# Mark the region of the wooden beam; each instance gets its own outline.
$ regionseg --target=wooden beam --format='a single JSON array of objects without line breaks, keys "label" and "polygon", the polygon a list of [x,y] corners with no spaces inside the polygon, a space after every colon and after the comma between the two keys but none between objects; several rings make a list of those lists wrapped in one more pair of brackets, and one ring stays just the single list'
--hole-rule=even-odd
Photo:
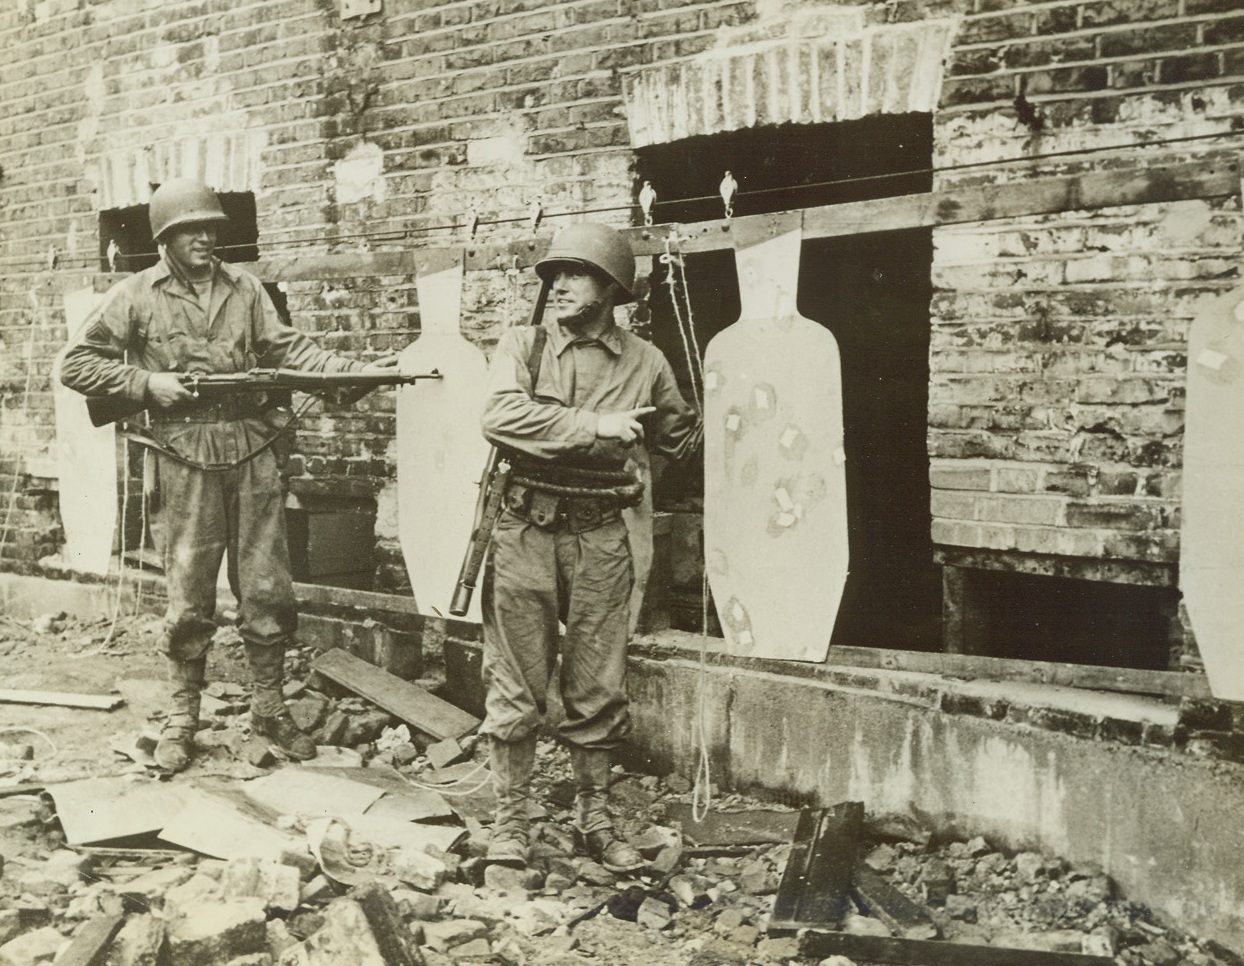
[{"label": "wooden beam", "polygon": [[1113,966],[1115,959],[1091,955],[923,940],[854,935],[836,932],[809,930],[800,937],[800,955],[804,957],[818,960],[835,955],[845,956],[855,961],[913,966],[1054,966]]},{"label": "wooden beam", "polygon": [[1208,682],[1203,674],[1146,670],[1024,660],[974,655],[921,652],[878,648],[832,646],[826,661],[827,665],[930,673],[944,676],[1047,684],[1086,689],[1171,697],[1211,698]]},{"label": "wooden beam", "polygon": [[10,703],[57,706],[75,708],[110,711],[124,704],[124,699],[119,696],[81,694],[46,691],[0,689],[0,703]]},{"label": "wooden beam", "polygon": [[856,863],[854,870],[853,891],[862,909],[869,915],[881,921],[896,935],[909,939],[935,939],[939,933],[925,908],[910,900],[872,867],[861,861]]},{"label": "wooden beam", "polygon": [[[811,239],[989,221],[1005,218],[1235,195],[1240,191],[1240,167],[1234,159],[1216,159],[1061,176],[1026,178],[1011,183],[975,186],[804,209],[804,236]],[[424,248],[368,253],[284,255],[241,264],[265,281],[299,281],[416,274],[416,262],[443,248],[463,248],[468,271],[530,267],[545,252],[553,232],[549,230],[538,236],[502,244],[431,245]],[[723,219],[684,225],[665,224],[624,230],[638,256],[663,253],[665,240],[678,233],[684,253],[731,249],[731,222]],[[772,214],[734,218],[736,226],[763,232]]]},{"label": "wooden beam", "polygon": [[125,915],[111,915],[95,919],[87,923],[74,937],[70,943],[55,959],[56,966],[102,966],[111,943],[126,921]]},{"label": "wooden beam", "polygon": [[311,664],[314,670],[370,701],[421,731],[438,739],[458,738],[479,727],[480,720],[425,690],[388,673],[339,649],[325,652]]},{"label": "wooden beam", "polygon": [[842,802],[830,808],[819,810],[804,810],[800,815],[787,865],[776,895],[768,929],[781,932],[816,926],[835,925],[842,920],[850,909],[850,893],[864,817],[864,805],[860,802]]}]

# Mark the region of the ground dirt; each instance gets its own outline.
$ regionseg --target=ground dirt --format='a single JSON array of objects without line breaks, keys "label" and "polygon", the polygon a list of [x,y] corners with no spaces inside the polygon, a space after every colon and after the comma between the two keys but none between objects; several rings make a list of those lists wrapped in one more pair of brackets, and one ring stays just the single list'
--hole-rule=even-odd
[{"label": "ground dirt", "polygon": [[[348,883],[305,854],[296,860],[295,901],[277,899],[272,888],[243,891],[260,910],[257,930],[219,928],[220,936],[186,938],[237,905],[244,860],[212,858],[159,841],[127,842],[122,850],[68,843],[48,787],[99,777],[127,777],[135,783],[166,782],[142,755],[140,737],[158,733],[164,706],[165,668],[157,649],[159,619],[142,615],[87,624],[53,613],[26,621],[0,616],[0,663],[5,689],[118,695],[125,703],[108,711],[0,702],[0,966],[48,962],[91,921],[124,915],[126,927],[106,957],[111,966],[189,962],[245,966],[469,962],[535,966],[681,966],[685,964],[851,963],[843,957],[801,958],[799,938],[766,931],[792,850],[790,840],[710,843],[683,822],[696,798],[688,780],[615,772],[613,803],[618,828],[643,846],[651,867],[638,874],[617,877],[575,850],[573,792],[567,752],[542,739],[537,767],[532,861],[526,872],[486,866],[490,811],[486,778],[484,749],[465,741],[464,761],[435,772],[428,758],[432,740],[308,672],[309,653],[290,654],[288,700],[322,746],[338,745],[342,757],[444,792],[464,833],[448,854],[432,849],[427,882],[401,865],[398,851],[367,850]],[[1070,867],[1058,857],[1000,852],[984,840],[939,843],[913,828],[903,835],[866,824],[858,856],[906,898],[923,919],[909,935],[957,943],[1094,955],[1128,964],[1211,966],[1240,962],[1231,953],[1170,928],[1125,899],[1099,870]],[[215,700],[199,734],[199,760],[171,783],[220,782],[244,789],[248,780],[299,765],[256,757],[249,733],[243,652],[232,628],[222,628],[208,665]],[[357,888],[373,869],[402,949],[368,959],[369,940],[342,932],[342,911],[360,902],[377,937],[389,935]],[[889,937],[894,927],[865,914],[859,899],[826,929]],[[781,812],[781,808],[711,789],[714,812]],[[286,814],[275,824],[298,836],[312,827],[308,815]],[[132,935],[153,922],[159,935],[145,954]],[[352,839],[348,859],[361,852]]]}]

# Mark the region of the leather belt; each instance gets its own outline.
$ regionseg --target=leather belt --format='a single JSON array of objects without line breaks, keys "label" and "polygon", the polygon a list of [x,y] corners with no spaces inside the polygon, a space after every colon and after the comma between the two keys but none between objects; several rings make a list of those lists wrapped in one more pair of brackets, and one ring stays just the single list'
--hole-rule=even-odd
[{"label": "leather belt", "polygon": [[592,530],[621,519],[621,510],[614,502],[597,497],[581,496],[561,496],[540,491],[523,485],[512,484],[505,490],[504,505],[506,510],[540,529],[548,531],[577,533]]}]

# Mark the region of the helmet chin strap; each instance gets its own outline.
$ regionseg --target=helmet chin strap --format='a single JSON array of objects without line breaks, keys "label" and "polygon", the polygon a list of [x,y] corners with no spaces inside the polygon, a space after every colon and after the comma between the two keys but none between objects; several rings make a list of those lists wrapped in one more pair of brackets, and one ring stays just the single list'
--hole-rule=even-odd
[{"label": "helmet chin strap", "polygon": [[[614,302],[608,298],[598,297],[587,302],[572,315],[558,319],[559,324],[571,328],[576,328],[588,325],[597,320],[608,320],[608,314],[612,312]],[[615,281],[611,283],[605,294],[610,296],[615,294],[619,287]]]},{"label": "helmet chin strap", "polygon": [[158,251],[160,256],[169,267],[171,273],[183,283],[190,287],[194,281],[203,282],[211,278],[214,272],[214,266],[209,265],[208,270],[202,277],[196,278],[194,274],[189,271],[188,267],[176,258],[166,243],[157,242]]},{"label": "helmet chin strap", "polygon": [[606,300],[597,298],[586,303],[571,315],[559,318],[558,321],[561,325],[573,328],[590,323],[603,315],[602,311],[607,305]]}]

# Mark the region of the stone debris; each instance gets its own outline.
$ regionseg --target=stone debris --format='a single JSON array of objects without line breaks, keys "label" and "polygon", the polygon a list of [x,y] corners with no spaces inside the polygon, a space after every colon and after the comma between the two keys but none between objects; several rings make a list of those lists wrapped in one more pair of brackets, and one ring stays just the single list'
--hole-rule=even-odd
[{"label": "stone debris", "polygon": [[[438,966],[485,962],[516,966],[625,962],[813,966],[800,958],[798,937],[767,932],[777,890],[792,850],[773,830],[793,826],[794,813],[717,792],[711,820],[686,836],[682,822],[691,809],[692,784],[680,776],[636,776],[615,768],[613,795],[616,824],[649,863],[640,873],[620,877],[584,855],[574,833],[574,797],[567,752],[546,741],[540,745],[529,868],[515,869],[484,862],[490,832],[485,742],[434,740],[353,695],[343,698],[305,669],[305,656],[293,654],[286,696],[296,721],[313,731],[321,752],[304,766],[275,762],[251,732],[245,688],[214,681],[198,740],[203,760],[165,786],[195,788],[200,775],[225,774],[231,788],[244,791],[247,778],[293,774],[272,769],[314,769],[320,782],[374,780],[386,793],[358,817],[339,819],[351,834],[335,857],[356,875],[336,879],[306,844],[310,815],[286,814],[266,819],[294,843],[274,856],[219,859],[173,850],[153,835],[130,850],[67,846],[49,798],[0,799],[0,833],[27,837],[32,846],[0,867],[0,965],[48,963],[87,923],[110,915],[126,919],[108,948],[106,966],[322,966]],[[1054,856],[997,849],[982,837],[944,843],[906,820],[882,819],[868,825],[860,860],[926,913],[942,941],[1114,957],[1124,966],[1235,966],[1219,948],[1154,923],[1149,912],[1126,901],[1101,869],[1073,867]],[[427,795],[431,784],[456,813],[402,822],[378,803]],[[889,936],[891,928],[860,906],[837,925],[854,936]],[[126,782],[150,781],[138,754],[139,735],[117,742],[117,766],[136,769]],[[0,765],[38,768],[39,746],[33,759],[8,750]],[[454,835],[424,846],[432,831]],[[850,960],[836,955],[824,963],[850,966]]]}]

